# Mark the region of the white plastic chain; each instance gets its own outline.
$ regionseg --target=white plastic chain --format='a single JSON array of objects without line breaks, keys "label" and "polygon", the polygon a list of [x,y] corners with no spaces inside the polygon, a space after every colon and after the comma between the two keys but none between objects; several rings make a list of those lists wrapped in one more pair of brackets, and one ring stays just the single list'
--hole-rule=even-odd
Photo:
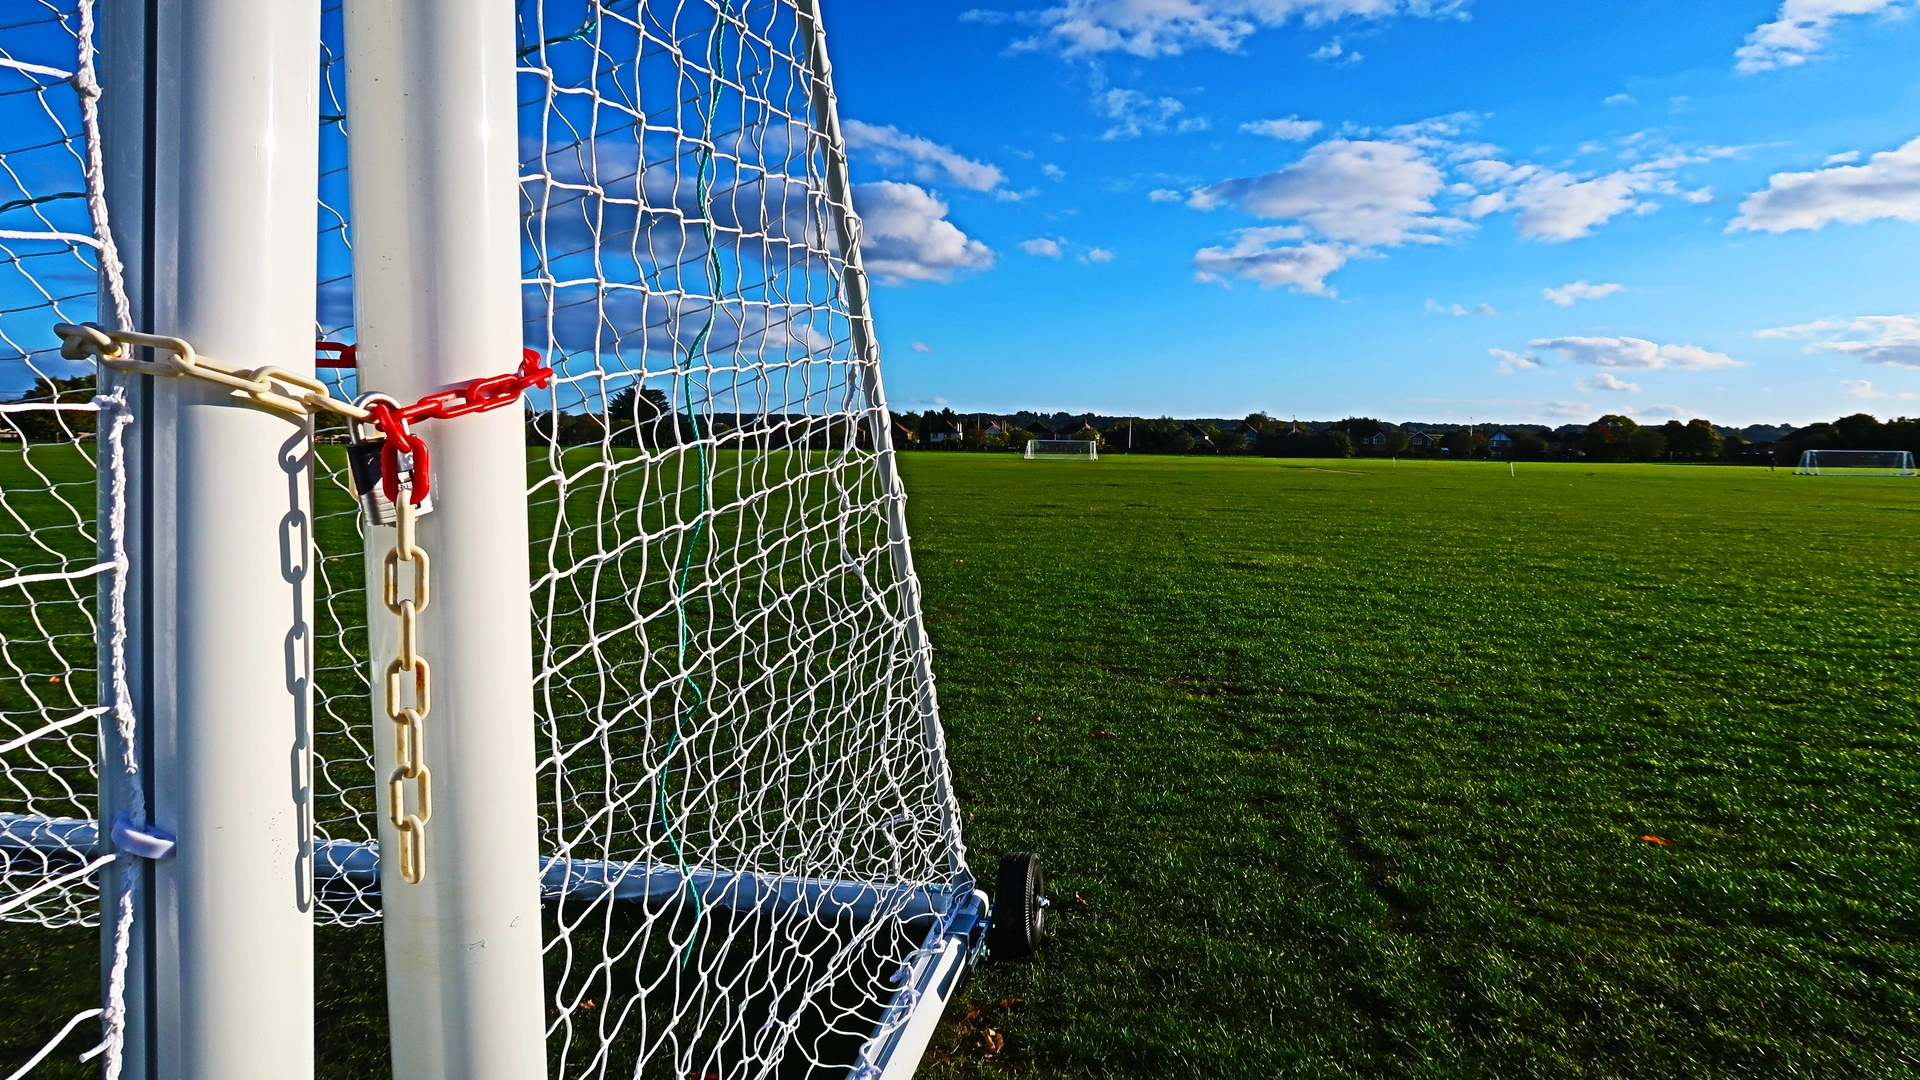
[{"label": "white plastic chain", "polygon": [[[416,541],[416,512],[409,483],[401,483],[395,503],[396,541],[384,560],[384,604],[399,620],[399,646],[386,671],[385,696],[386,715],[395,724],[396,766],[388,778],[390,820],[399,833],[398,870],[405,881],[416,885],[424,879],[426,864],[426,826],[431,817],[431,774],[425,763],[424,721],[431,710],[431,667],[417,649],[418,618],[430,604],[430,558]],[[400,596],[400,565],[413,564],[413,589],[411,597]],[[403,674],[413,675],[413,704],[403,704],[402,683]],[[414,809],[408,812],[404,785],[410,780],[414,787]]]}]

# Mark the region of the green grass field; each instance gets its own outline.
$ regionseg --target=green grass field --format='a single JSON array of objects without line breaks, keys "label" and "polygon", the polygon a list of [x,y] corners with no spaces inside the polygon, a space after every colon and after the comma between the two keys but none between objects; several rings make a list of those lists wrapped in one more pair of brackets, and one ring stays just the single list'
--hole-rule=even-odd
[{"label": "green grass field", "polygon": [[[1058,937],[1037,961],[984,970],[940,1035],[938,1075],[1509,1077],[1910,1076],[1920,1071],[1920,746],[1915,710],[1920,485],[1720,468],[1422,463],[1114,458],[1083,464],[918,454],[905,462],[954,763],[977,870],[1006,848],[1041,849],[1051,869]],[[1006,1041],[988,1060],[986,1026]]]},{"label": "green grass field", "polygon": [[[1920,1073],[1920,726],[1915,719],[1920,568],[1907,534],[1920,524],[1920,484],[1722,468],[1414,463],[1110,457],[1097,463],[1025,462],[1009,455],[907,454],[902,461],[951,751],[976,871],[989,880],[1001,850],[1039,849],[1052,877],[1056,937],[1037,959],[983,968],[950,1012],[922,1076],[1521,1077],[1897,1077]],[[93,933],[0,928],[0,1012],[32,1014],[0,1030],[0,1069],[24,1057],[41,1012],[53,1023],[92,1002]],[[379,1076],[386,1045],[375,930],[322,932],[320,1076]]]}]

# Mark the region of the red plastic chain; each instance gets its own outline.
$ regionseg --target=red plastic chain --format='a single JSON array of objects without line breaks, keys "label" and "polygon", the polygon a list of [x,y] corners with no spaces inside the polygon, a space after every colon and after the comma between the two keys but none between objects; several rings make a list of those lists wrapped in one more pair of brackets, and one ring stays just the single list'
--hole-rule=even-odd
[{"label": "red plastic chain", "polygon": [[315,357],[316,368],[357,368],[357,345],[325,341],[318,341],[315,347],[316,353],[323,354]]},{"label": "red plastic chain", "polygon": [[[516,372],[474,380],[462,386],[428,396],[402,409],[378,400],[367,404],[372,420],[386,438],[382,453],[382,485],[388,500],[398,501],[401,455],[411,455],[413,481],[410,501],[417,506],[430,495],[430,458],[426,442],[409,430],[412,422],[425,419],[449,419],[516,404],[529,388],[547,388],[554,370],[544,364],[538,350],[524,349],[522,363]],[[353,366],[355,346],[319,341],[316,350],[335,354],[340,362],[326,366]]]}]

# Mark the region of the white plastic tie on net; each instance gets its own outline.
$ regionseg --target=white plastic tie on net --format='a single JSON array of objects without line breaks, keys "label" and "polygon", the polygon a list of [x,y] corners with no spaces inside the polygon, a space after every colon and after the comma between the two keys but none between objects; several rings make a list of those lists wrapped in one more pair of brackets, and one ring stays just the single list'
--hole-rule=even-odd
[{"label": "white plastic tie on net", "polygon": [[136,825],[127,812],[121,811],[116,817],[110,834],[116,851],[142,859],[155,860],[163,858],[171,854],[177,845],[176,839],[164,829],[152,824]]}]

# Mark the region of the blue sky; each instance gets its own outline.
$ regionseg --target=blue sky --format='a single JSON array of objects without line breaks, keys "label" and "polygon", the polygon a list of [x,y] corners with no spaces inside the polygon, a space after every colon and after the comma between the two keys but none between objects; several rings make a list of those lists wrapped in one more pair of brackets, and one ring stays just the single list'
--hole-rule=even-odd
[{"label": "blue sky", "polygon": [[1920,13],[1913,0],[1794,0],[1556,4],[1502,0],[1066,0],[1040,5],[838,0],[827,8],[841,106],[850,134],[893,405],[1190,415],[1375,416],[1392,419],[1582,422],[1609,411],[1653,421],[1702,415],[1720,423],[1808,422],[1856,411],[1920,415]]}]

